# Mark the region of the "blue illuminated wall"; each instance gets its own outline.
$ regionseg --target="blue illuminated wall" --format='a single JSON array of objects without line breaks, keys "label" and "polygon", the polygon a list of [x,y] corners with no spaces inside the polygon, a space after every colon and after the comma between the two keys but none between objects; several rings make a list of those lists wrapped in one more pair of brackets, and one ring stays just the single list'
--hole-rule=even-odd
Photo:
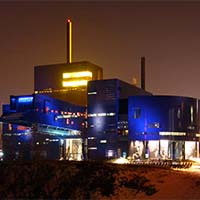
[{"label": "blue illuminated wall", "polygon": [[79,106],[66,102],[61,101],[47,96],[45,95],[35,95],[34,110],[35,108],[34,114],[34,118],[38,123],[42,123],[51,125],[59,127],[68,128],[74,130],[79,130],[81,131],[85,129],[85,114],[86,108],[81,106]]},{"label": "blue illuminated wall", "polygon": [[1,117],[1,121],[5,123],[3,123],[3,142],[4,160],[10,160],[23,159],[27,160],[32,159],[35,155],[38,159],[41,156],[47,159],[60,159],[60,143],[61,139],[68,138],[84,138],[85,130],[86,119],[85,114],[86,108],[84,107],[75,105],[70,103],[57,100],[46,95],[36,94],[38,95],[16,96],[10,96],[10,105],[3,105],[3,114]]},{"label": "blue illuminated wall", "polygon": [[79,130],[81,131],[85,129],[85,113],[86,107],[79,106],[66,102],[61,101],[48,96],[47,95],[37,94],[38,95],[18,96],[10,96],[10,110],[8,110],[8,107],[3,110],[2,120],[7,121],[11,123],[17,123],[22,125],[31,126],[36,123],[49,125],[62,128],[66,128],[74,130]]},{"label": "blue illuminated wall", "polygon": [[184,136],[176,136],[176,140],[195,140],[199,139],[195,135],[199,130],[199,121],[198,100],[194,98],[175,96],[133,96],[128,98],[128,112],[129,134],[129,140],[138,140],[142,141],[147,140],[172,139],[172,137],[168,136],[160,135],[159,132],[183,132],[187,134]]},{"label": "blue illuminated wall", "polygon": [[32,131],[34,130],[30,127],[22,126],[23,125],[4,123],[3,126],[3,133],[2,137],[3,141],[3,149],[4,155],[3,159],[6,160],[20,160],[43,159],[47,159],[52,160],[61,158],[60,157],[60,146],[59,137],[45,134],[41,134]]},{"label": "blue illuminated wall", "polygon": [[3,144],[4,160],[8,160],[23,159],[29,160],[31,157],[30,153],[31,149],[31,145],[30,145],[33,138],[32,137],[31,129],[30,127],[26,127],[15,124],[9,124],[5,123],[7,124],[3,124],[3,136],[2,134]]},{"label": "blue illuminated wall", "polygon": [[88,85],[88,128],[87,132],[88,140],[88,155],[89,159],[93,159],[98,158],[103,159],[106,153],[110,153],[113,156],[116,152],[115,153],[116,145],[116,126],[117,117],[116,113],[118,112],[118,98],[119,94],[117,90],[117,80],[104,80],[102,81],[90,81]]},{"label": "blue illuminated wall", "polygon": [[117,79],[110,79],[106,80],[90,81],[88,85],[88,126],[87,130],[88,142],[88,159],[103,159],[113,157],[118,157],[128,153],[128,134],[126,131],[126,135],[120,134],[124,131],[128,130],[128,96],[133,95],[151,95],[139,88]]}]

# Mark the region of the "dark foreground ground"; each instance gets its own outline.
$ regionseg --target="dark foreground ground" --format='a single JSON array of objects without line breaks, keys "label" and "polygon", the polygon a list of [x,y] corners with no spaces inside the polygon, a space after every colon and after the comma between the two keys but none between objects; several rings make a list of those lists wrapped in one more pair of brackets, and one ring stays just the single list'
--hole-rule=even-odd
[{"label": "dark foreground ground", "polygon": [[[180,180],[177,184],[181,184],[181,180],[186,182],[182,184],[193,183],[194,181],[194,186],[199,190],[200,182],[199,176],[194,176],[185,172],[180,172],[174,171],[168,168],[166,169],[161,169],[157,167],[145,166],[121,165],[107,163],[91,162],[80,162],[58,161],[44,161],[26,162],[18,161],[14,162],[0,162],[0,197],[4,199],[96,199],[154,199],[159,199],[161,196],[171,200],[173,196],[167,195],[167,188],[170,192],[170,187],[173,188],[177,186],[172,184],[176,182],[178,176]],[[176,190],[171,189],[172,192],[176,193]],[[195,197],[200,198],[197,193]]]}]

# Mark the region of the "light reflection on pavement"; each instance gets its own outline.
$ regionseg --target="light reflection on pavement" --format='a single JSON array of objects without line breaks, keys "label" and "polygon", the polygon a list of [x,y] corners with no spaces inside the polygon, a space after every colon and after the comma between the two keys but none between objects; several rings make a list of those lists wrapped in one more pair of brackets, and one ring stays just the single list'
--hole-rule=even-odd
[{"label": "light reflection on pavement", "polygon": [[186,169],[172,169],[175,170],[189,172],[194,172],[200,174],[200,158],[191,158],[193,159],[189,159],[193,162],[191,167]]}]

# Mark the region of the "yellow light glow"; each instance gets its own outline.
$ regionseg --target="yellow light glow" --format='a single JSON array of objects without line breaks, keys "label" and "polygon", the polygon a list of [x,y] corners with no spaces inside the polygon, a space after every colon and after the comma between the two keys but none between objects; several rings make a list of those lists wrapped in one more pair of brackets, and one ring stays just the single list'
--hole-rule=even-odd
[{"label": "yellow light glow", "polygon": [[125,158],[121,157],[110,161],[111,163],[120,164],[130,164],[130,162]]},{"label": "yellow light glow", "polygon": [[71,64],[72,60],[72,23],[70,20],[69,25],[69,61]]},{"label": "yellow light glow", "polygon": [[92,113],[88,114],[88,117],[98,117],[96,116],[101,117],[109,116],[113,116],[116,114],[114,113]]},{"label": "yellow light glow", "polygon": [[169,136],[167,135],[176,136],[184,136],[187,134],[184,132],[159,132],[159,135],[164,136]]},{"label": "yellow light glow", "polygon": [[62,83],[63,87],[75,87],[82,86],[86,86],[88,81],[86,80],[78,80],[76,81],[63,81]]},{"label": "yellow light glow", "polygon": [[92,78],[92,72],[88,71],[84,71],[80,72],[75,72],[67,73],[63,73],[63,79],[72,78],[88,77]]}]

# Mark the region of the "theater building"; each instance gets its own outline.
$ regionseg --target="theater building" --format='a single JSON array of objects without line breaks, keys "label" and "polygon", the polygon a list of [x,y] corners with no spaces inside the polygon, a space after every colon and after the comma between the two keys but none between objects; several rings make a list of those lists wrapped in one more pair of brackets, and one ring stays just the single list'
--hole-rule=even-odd
[{"label": "theater building", "polygon": [[194,98],[175,96],[163,96],[153,95],[145,90],[145,57],[141,57],[141,89],[135,86],[118,79],[103,79],[103,69],[99,66],[87,61],[76,62],[72,62],[72,22],[69,18],[67,21],[67,59],[66,63],[37,66],[34,67],[34,90],[32,95],[10,96],[10,104],[3,105],[3,113],[0,119],[3,124],[3,149],[4,155],[3,159],[8,160],[22,159],[27,160],[36,158],[58,160],[62,159],[73,160],[101,160],[122,157],[128,157],[138,159],[189,159],[193,157],[199,157],[199,148],[200,134],[199,132],[200,120],[199,100]]}]

